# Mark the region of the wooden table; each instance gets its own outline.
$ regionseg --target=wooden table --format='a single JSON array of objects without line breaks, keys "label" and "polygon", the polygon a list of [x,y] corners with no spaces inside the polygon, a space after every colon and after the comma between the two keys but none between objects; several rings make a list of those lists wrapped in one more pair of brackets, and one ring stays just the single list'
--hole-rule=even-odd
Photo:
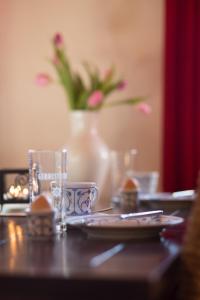
[{"label": "wooden table", "polygon": [[96,240],[88,240],[85,235],[77,230],[70,230],[62,236],[57,235],[54,239],[43,241],[32,240],[26,236],[26,217],[0,217],[0,296],[2,300],[15,299],[25,300],[42,299],[129,299],[168,299],[174,291],[176,280],[176,269],[177,259],[179,252],[179,246],[162,241],[158,239],[141,241],[130,241],[124,243],[124,249],[97,267],[91,267],[91,259],[97,255],[115,246],[120,242]]}]

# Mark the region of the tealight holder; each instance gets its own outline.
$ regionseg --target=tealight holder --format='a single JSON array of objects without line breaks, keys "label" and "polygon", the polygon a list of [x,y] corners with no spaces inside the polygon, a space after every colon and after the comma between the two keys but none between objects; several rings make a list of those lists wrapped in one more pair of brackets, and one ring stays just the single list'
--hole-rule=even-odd
[{"label": "tealight holder", "polygon": [[122,212],[127,213],[136,212],[138,209],[138,191],[121,191],[120,194],[120,199],[121,199],[120,203],[120,207]]},{"label": "tealight holder", "polygon": [[34,212],[29,212],[27,218],[27,232],[30,237],[35,238],[50,238],[55,234],[56,230],[54,215],[54,211],[50,211],[52,212],[45,212],[47,213],[42,212],[32,213]]}]

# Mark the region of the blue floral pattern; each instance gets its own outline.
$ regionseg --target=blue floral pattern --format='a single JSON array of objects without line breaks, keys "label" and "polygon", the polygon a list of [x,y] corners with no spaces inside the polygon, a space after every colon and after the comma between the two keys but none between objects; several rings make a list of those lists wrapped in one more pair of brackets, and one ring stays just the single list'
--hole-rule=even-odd
[{"label": "blue floral pattern", "polygon": [[64,208],[66,212],[67,215],[78,215],[90,213],[93,205],[97,197],[97,187],[83,188],[69,187],[71,188],[66,188],[64,196],[65,201]]}]

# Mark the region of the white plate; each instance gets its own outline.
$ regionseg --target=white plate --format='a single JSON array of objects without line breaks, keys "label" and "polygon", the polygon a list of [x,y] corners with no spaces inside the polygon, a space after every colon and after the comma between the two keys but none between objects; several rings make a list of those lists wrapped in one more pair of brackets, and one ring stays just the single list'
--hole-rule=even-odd
[{"label": "white plate", "polygon": [[177,225],[183,223],[184,219],[180,217],[163,215],[157,220],[149,220],[149,218],[146,220],[145,218],[128,220],[118,220],[115,218],[93,219],[90,223],[89,219],[86,223],[78,226],[85,232],[86,232],[89,238],[102,239],[118,239],[122,240],[133,239],[137,239],[150,238],[158,236],[160,231],[164,228]]},{"label": "white plate", "polygon": [[146,200],[151,201],[168,201],[179,202],[183,201],[188,202],[186,201],[191,201],[195,200],[196,194],[188,191],[188,193],[185,192],[185,195],[180,192],[172,193],[165,193],[167,192],[159,193],[150,194],[148,193],[142,193],[139,195],[139,199],[142,201]]},{"label": "white plate", "polygon": [[177,197],[173,196],[173,193],[158,193],[154,194],[141,194],[139,200],[140,203],[143,208],[143,209],[150,210],[154,210],[161,209],[165,211],[165,213],[171,213],[174,211],[178,210],[182,211],[184,215],[188,215],[188,213],[190,210],[192,206],[195,201],[196,196],[195,193],[193,195],[189,196],[182,197],[180,196]]},{"label": "white plate", "polygon": [[[91,221],[92,220],[102,219],[102,217],[103,217],[107,218],[111,216],[110,214],[104,213],[95,213],[90,214],[73,216],[68,216],[67,219],[67,226],[71,227],[69,228],[73,227],[73,228],[82,226],[87,222]],[[119,214],[112,214],[113,217],[114,216],[119,216]]]}]

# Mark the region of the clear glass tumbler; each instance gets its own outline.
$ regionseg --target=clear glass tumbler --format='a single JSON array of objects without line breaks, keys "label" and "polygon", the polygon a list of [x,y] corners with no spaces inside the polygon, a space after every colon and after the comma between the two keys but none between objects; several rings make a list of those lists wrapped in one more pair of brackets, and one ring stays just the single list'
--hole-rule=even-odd
[{"label": "clear glass tumbler", "polygon": [[35,197],[41,194],[51,194],[52,204],[55,214],[56,227],[58,231],[63,230],[66,228],[65,219],[66,219],[64,205],[65,201],[64,192],[67,182],[67,149],[55,151],[47,150],[28,150],[29,172],[29,186],[30,202],[34,201]]},{"label": "clear glass tumbler", "polygon": [[136,172],[134,173],[134,177],[138,180],[140,187],[140,192],[146,194],[154,194],[157,192],[158,186],[159,176],[159,172],[157,171],[146,171],[141,172]]},{"label": "clear glass tumbler", "polygon": [[119,190],[125,178],[130,177],[130,178],[134,176],[134,172],[135,158],[137,153],[137,149],[128,149],[130,150],[122,151],[111,151],[111,175],[112,193],[112,197],[114,197],[118,195],[119,194]]}]

